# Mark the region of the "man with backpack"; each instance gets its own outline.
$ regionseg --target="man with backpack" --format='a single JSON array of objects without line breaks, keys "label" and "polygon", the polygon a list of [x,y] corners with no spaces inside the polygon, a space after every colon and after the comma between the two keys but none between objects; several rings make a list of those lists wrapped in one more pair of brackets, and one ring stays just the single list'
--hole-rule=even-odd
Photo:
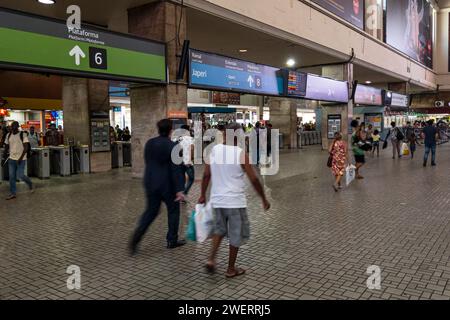
[{"label": "man with backpack", "polygon": [[24,172],[26,166],[26,162],[31,150],[27,132],[19,131],[19,122],[13,122],[11,126],[11,132],[6,136],[5,143],[5,153],[9,153],[9,157],[5,157],[9,167],[9,172],[10,194],[6,200],[11,200],[16,199],[16,185],[17,179],[24,181],[32,192],[33,190],[33,186],[30,178],[25,175]]}]

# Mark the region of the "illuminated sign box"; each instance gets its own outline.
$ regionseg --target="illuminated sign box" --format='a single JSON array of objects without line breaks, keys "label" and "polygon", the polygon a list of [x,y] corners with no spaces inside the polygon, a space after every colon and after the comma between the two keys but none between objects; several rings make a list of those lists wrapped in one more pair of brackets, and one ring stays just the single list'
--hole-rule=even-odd
[{"label": "illuminated sign box", "polygon": [[81,29],[69,29],[64,21],[26,14],[0,8],[0,67],[9,69],[62,74],[66,75],[138,82],[167,83],[166,50],[165,44],[131,36],[112,32],[99,28],[83,25]]}]

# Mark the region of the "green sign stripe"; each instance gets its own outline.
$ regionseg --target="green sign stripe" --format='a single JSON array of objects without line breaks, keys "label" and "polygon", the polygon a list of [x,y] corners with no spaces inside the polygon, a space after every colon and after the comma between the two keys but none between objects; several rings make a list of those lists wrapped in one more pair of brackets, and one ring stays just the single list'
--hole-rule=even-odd
[{"label": "green sign stripe", "polygon": [[[100,74],[113,75],[128,77],[144,78],[153,80],[166,81],[165,57],[156,55],[104,46],[32,33],[4,28],[0,28],[0,61],[4,62],[65,69],[82,72],[92,72]],[[89,47],[107,49],[107,70],[96,69],[90,67],[89,58]],[[77,45],[81,48],[86,57],[80,59],[80,66],[75,65],[75,57],[68,54]]]}]

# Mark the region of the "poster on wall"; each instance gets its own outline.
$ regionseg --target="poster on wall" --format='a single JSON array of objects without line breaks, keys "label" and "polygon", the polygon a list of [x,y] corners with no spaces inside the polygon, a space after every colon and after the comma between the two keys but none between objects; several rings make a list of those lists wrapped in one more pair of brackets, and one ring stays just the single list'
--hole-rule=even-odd
[{"label": "poster on wall", "polygon": [[342,119],[341,115],[328,115],[328,139],[332,139],[335,137],[335,133],[340,132],[341,132],[341,127]]},{"label": "poster on wall", "polygon": [[361,29],[365,28],[364,27],[364,4],[363,0],[313,0],[311,1],[317,4],[329,11],[342,18],[348,22]]},{"label": "poster on wall", "polygon": [[397,49],[431,69],[433,65],[432,54],[432,9],[429,3],[425,0],[388,0],[387,5],[386,32],[386,43]]},{"label": "poster on wall", "polygon": [[366,113],[365,116],[364,120],[366,124],[367,125],[371,124],[372,125],[374,130],[377,130],[381,132],[383,128],[383,114],[381,113]]}]

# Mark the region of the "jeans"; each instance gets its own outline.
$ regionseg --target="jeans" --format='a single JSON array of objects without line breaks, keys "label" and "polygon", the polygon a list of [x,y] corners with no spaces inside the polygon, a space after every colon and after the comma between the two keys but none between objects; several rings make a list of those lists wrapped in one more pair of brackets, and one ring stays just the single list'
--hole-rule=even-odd
[{"label": "jeans", "polygon": [[23,181],[28,185],[29,189],[32,189],[32,183],[29,177],[25,176],[24,172],[26,164],[26,160],[25,160],[20,161],[8,159],[9,165],[9,175],[10,191],[11,195],[16,195],[17,191],[16,187],[16,183],[17,179],[19,179]]},{"label": "jeans", "polygon": [[147,192],[147,207],[140,220],[137,228],[134,233],[132,241],[135,246],[139,243],[149,227],[153,223],[160,211],[161,201],[166,204],[168,215],[168,225],[167,242],[174,245],[178,240],[178,233],[180,218],[180,204],[175,201],[175,195],[168,193],[162,193],[158,191],[153,192]]},{"label": "jeans", "polygon": [[187,195],[192,187],[195,181],[195,170],[193,165],[189,166],[183,165],[183,173],[184,177],[186,175],[188,176],[188,180],[186,184],[184,194]]},{"label": "jeans", "polygon": [[436,145],[425,145],[425,150],[424,161],[425,165],[428,161],[428,159],[430,151],[431,151],[432,155],[432,164],[435,164],[436,160]]}]

